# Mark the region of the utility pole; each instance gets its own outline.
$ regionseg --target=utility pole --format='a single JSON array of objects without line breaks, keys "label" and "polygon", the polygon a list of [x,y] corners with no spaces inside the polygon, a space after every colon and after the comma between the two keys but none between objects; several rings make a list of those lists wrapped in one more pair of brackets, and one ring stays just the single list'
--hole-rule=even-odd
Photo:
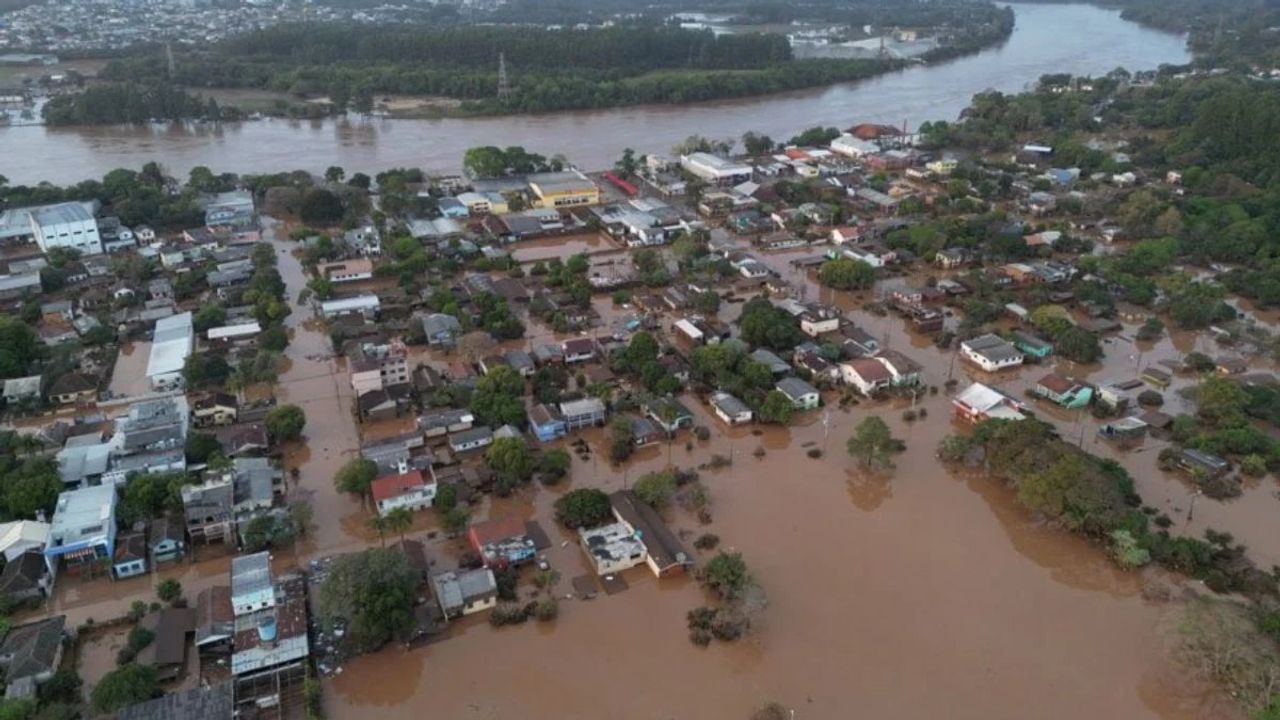
[{"label": "utility pole", "polygon": [[174,78],[176,73],[175,68],[176,65],[172,50],[172,46],[171,42],[166,42],[165,46],[166,52],[168,74],[168,78],[171,82]]}]

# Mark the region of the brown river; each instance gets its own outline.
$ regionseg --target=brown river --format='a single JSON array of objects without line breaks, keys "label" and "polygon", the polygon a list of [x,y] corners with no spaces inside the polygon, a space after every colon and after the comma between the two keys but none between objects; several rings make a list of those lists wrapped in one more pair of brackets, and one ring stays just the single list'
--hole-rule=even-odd
[{"label": "brown river", "polygon": [[642,152],[662,152],[692,134],[735,139],[747,130],[761,131],[780,139],[817,124],[845,127],[864,120],[916,126],[927,120],[954,119],[974,94],[991,88],[1016,93],[1047,73],[1102,74],[1119,67],[1138,71],[1189,60],[1183,37],[1155,31],[1121,20],[1117,12],[1084,5],[1016,5],[1017,26],[1007,42],[978,54],[936,66],[912,68],[865,81],[755,99],[676,106],[639,107],[545,115],[473,119],[399,120],[353,118],[313,122],[272,120],[220,125],[176,125],[58,128],[27,126],[0,129],[0,170],[13,184],[41,182],[71,183],[121,167],[137,168],[153,159],[170,172],[183,177],[192,166],[205,165],[219,172],[247,173],[302,169],[319,172],[331,165],[371,173],[393,167],[418,166],[437,171],[457,171],[465,148],[478,145],[521,145],[545,155],[563,154],[583,168],[609,167],[626,146]]}]

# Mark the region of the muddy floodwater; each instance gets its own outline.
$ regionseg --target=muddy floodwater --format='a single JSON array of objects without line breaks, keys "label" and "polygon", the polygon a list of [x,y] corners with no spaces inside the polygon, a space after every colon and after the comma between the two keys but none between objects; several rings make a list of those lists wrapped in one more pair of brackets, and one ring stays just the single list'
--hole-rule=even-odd
[{"label": "muddy floodwater", "polygon": [[330,164],[371,174],[391,167],[419,166],[438,171],[455,172],[466,148],[480,144],[519,145],[547,155],[561,153],[585,168],[608,168],[626,146],[642,152],[662,152],[694,133],[717,138],[737,138],[750,129],[781,139],[817,124],[846,127],[862,120],[916,126],[927,120],[954,119],[976,93],[991,89],[1017,93],[1048,73],[1102,74],[1118,67],[1142,71],[1189,60],[1183,37],[1147,29],[1120,19],[1118,12],[1085,5],[1033,5],[1014,5],[1017,25],[1007,41],[980,53],[941,65],[914,68],[858,82],[759,98],[675,106],[652,106],[527,116],[431,120],[394,120],[347,118],[314,122],[278,120],[215,125],[172,125],[58,128],[31,126],[0,128],[0,155],[5,158],[3,171],[13,184],[41,182],[73,183],[121,167],[137,168],[153,159],[181,178],[196,165],[242,173],[299,168],[321,173]]},{"label": "muddy floodwater", "polygon": [[[1191,680],[1170,661],[1179,604],[1149,600],[1167,592],[1176,598],[1187,585],[1158,571],[1122,573],[1097,546],[1030,519],[1007,490],[978,473],[949,473],[933,457],[941,437],[956,430],[945,391],[916,403],[927,415],[912,424],[903,419],[906,401],[863,402],[845,410],[829,405],[829,429],[811,412],[790,428],[725,428],[693,397],[683,398],[713,438],[647,447],[621,468],[609,466],[604,431],[587,432],[590,458],[576,457],[570,481],[554,488],[527,487],[512,499],[484,501],[474,516],[538,518],[553,535],[547,558],[564,577],[557,594],[573,592],[566,580],[587,570],[580,550],[569,535],[550,525],[554,500],[571,487],[624,488],[644,473],[668,467],[703,467],[714,454],[733,459],[729,467],[701,470],[712,499],[712,524],[703,527],[679,507],[665,512],[688,544],[703,531],[718,534],[724,548],[742,552],[770,603],[748,640],[701,649],[688,642],[684,614],[707,600],[691,579],[655,579],[641,568],[625,574],[629,590],[591,600],[566,598],[555,623],[494,630],[478,617],[454,626],[446,640],[415,650],[390,649],[349,663],[326,686],[327,707],[340,718],[415,718],[428,711],[452,718],[595,718],[601,715],[630,718],[744,718],[761,702],[778,699],[804,718],[1056,718],[1109,717],[1196,720],[1240,717],[1228,701]],[[1034,403],[1037,414],[1092,452],[1117,458],[1131,470],[1146,501],[1175,519],[1174,531],[1199,534],[1207,527],[1232,530],[1264,566],[1280,555],[1272,520],[1280,506],[1271,477],[1253,486],[1242,499],[1224,503],[1201,498],[1189,520],[1191,488],[1155,468],[1158,441],[1125,451],[1096,440],[1097,420]],[[869,315],[860,308],[873,295],[823,292],[821,298],[845,308],[849,317],[924,365],[929,382],[983,380],[1018,396],[1049,370],[1092,381],[1136,376],[1137,368],[1199,348],[1209,352],[1208,341],[1180,334],[1135,346],[1132,326],[1106,344],[1107,359],[1094,367],[1052,363],[991,377],[957,362],[923,338],[904,332],[900,318]],[[891,473],[865,473],[844,452],[844,442],[867,414],[881,415],[909,446]],[[789,263],[813,251],[767,254],[761,258],[812,299],[820,297],[812,278]],[[428,542],[433,559],[446,568],[460,551],[456,543]],[[1166,395],[1171,413],[1187,407],[1175,391],[1192,381],[1181,376]],[[604,300],[595,305],[609,324],[627,313]],[[539,343],[558,336],[530,326]]]},{"label": "muddy floodwater", "polygon": [[[610,490],[664,465],[697,466],[715,453],[734,457],[731,467],[701,473],[712,495],[713,523],[701,529],[679,508],[666,513],[680,529],[719,534],[724,547],[742,552],[770,600],[761,622],[747,641],[698,649],[686,637],[684,613],[706,600],[691,580],[657,580],[643,570],[628,573],[629,589],[618,595],[563,602],[556,623],[498,630],[471,621],[442,642],[407,652],[395,648],[351,663],[327,687],[328,707],[340,718],[415,718],[429,711],[450,718],[594,718],[602,716],[633,718],[746,718],[753,706],[772,698],[796,708],[800,718],[872,717],[881,718],[1210,718],[1231,717],[1227,707],[1186,686],[1164,662],[1168,607],[1143,601],[1141,576],[1121,572],[1087,542],[1031,523],[1006,491],[981,478],[956,478],[940,470],[931,451],[950,428],[945,397],[926,399],[927,420],[908,426],[901,419],[901,406],[886,404],[833,413],[826,458],[808,459],[802,448],[825,445],[822,423],[755,434],[745,429],[715,434],[710,442],[648,449],[622,471],[607,467],[602,437],[593,437],[596,461],[575,461],[571,486],[598,485]],[[892,475],[864,475],[843,452],[843,441],[866,413],[880,413],[909,445]],[[547,521],[557,489],[529,489],[512,504]],[[555,546],[550,562],[568,578],[581,570],[580,548]],[[700,423],[715,426],[703,407],[693,404]]]}]

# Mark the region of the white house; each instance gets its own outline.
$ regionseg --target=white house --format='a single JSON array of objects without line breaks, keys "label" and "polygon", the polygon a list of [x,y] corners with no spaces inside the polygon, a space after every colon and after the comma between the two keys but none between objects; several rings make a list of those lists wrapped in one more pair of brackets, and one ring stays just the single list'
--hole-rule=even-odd
[{"label": "white house", "polygon": [[993,372],[1021,365],[1024,359],[1023,355],[1014,345],[994,334],[987,334],[962,342],[961,347],[962,356],[987,372]]},{"label": "white house", "polygon": [[349,314],[361,314],[369,318],[374,318],[380,307],[379,298],[375,295],[360,295],[352,297],[332,300],[321,303],[321,313],[327,320]]},{"label": "white house", "polygon": [[1023,413],[1024,405],[1015,399],[981,383],[973,383],[953,399],[954,412],[958,418],[971,422],[978,422],[989,419],[1021,420],[1026,417]]},{"label": "white house", "polygon": [[74,249],[85,255],[101,254],[103,250],[99,229],[90,207],[83,203],[67,202],[33,209],[30,211],[31,233],[41,250],[47,253],[54,248],[63,248]]},{"label": "white house", "polygon": [[644,563],[647,557],[646,547],[627,524],[616,522],[597,528],[585,529],[580,532],[580,539],[582,546],[598,575],[608,575],[620,572]]},{"label": "white house", "polygon": [[869,396],[891,384],[892,374],[886,366],[875,358],[858,358],[840,364],[841,376],[845,383],[857,387],[862,394]]},{"label": "white house", "polygon": [[806,410],[817,408],[821,400],[820,392],[813,386],[807,382],[797,377],[786,377],[776,383],[776,389],[788,397],[796,409]]},{"label": "white house", "polygon": [[753,413],[749,406],[731,394],[723,392],[717,392],[711,396],[710,403],[716,415],[727,424],[734,425],[750,422],[753,418]]},{"label": "white house", "polygon": [[850,133],[843,133],[829,144],[830,150],[841,155],[856,159],[877,153],[881,150],[876,143],[860,139]]},{"label": "white house", "polygon": [[433,477],[428,481],[421,471],[413,470],[406,472],[377,478],[371,485],[371,493],[379,514],[384,516],[394,509],[402,507],[415,511],[431,507],[435,498],[437,485]]},{"label": "white house", "polygon": [[717,186],[724,187],[733,186],[751,179],[753,170],[749,165],[725,159],[718,156],[703,152],[696,152],[681,157],[680,164],[686,171],[703,180]]}]

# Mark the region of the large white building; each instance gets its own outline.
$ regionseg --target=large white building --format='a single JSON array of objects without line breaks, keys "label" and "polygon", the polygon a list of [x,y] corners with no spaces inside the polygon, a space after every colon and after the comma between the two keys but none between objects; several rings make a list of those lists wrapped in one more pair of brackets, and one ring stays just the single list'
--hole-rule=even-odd
[{"label": "large white building", "polygon": [[753,171],[751,166],[704,152],[696,152],[681,157],[680,164],[686,171],[707,182],[722,187],[734,186],[751,179]]},{"label": "large white building", "polygon": [[31,232],[34,239],[42,251],[47,252],[56,247],[74,249],[85,255],[101,254],[103,250],[97,222],[86,203],[68,202],[32,209],[30,213]]},{"label": "large white building", "polygon": [[194,331],[191,311],[158,320],[156,324],[148,362],[147,375],[151,388],[158,391],[180,388],[183,384],[182,372],[186,359],[194,349]]}]

